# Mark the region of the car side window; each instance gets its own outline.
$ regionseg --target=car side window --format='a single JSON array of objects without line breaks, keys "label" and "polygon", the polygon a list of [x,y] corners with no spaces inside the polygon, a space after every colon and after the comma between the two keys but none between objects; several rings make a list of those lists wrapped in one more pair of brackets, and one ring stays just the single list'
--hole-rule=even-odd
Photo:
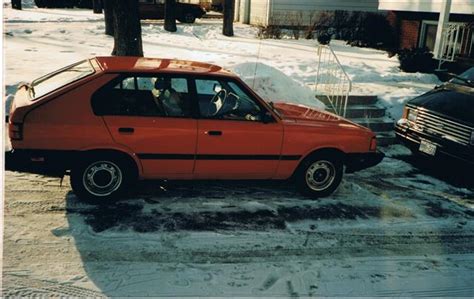
[{"label": "car side window", "polygon": [[131,76],[123,79],[111,88],[105,88],[94,94],[92,102],[94,112],[99,115],[149,116],[168,117],[192,117],[190,98],[188,90],[187,79],[183,78],[156,77],[142,76]]},{"label": "car side window", "polygon": [[223,79],[209,80],[196,79],[196,87],[199,104],[200,115],[205,118],[230,120],[253,121],[260,121],[262,117],[262,108],[257,104],[256,100],[237,84],[234,82]]}]

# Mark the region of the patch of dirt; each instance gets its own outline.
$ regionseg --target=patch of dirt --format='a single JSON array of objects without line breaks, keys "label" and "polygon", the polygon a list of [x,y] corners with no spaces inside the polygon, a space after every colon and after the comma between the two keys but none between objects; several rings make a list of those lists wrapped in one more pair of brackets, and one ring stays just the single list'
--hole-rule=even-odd
[{"label": "patch of dirt", "polygon": [[400,211],[394,208],[390,209],[385,208],[382,210],[376,207],[346,205],[341,203],[324,205],[315,207],[307,205],[300,207],[279,207],[276,212],[267,210],[247,211],[243,210],[229,211],[211,211],[191,213],[172,212],[168,213],[152,209],[150,213],[143,213],[141,204],[118,203],[115,205],[98,207],[78,212],[85,216],[85,221],[96,232],[101,232],[113,228],[120,230],[132,229],[138,232],[173,231],[185,230],[194,231],[207,231],[234,230],[238,229],[263,231],[271,229],[286,229],[286,222],[294,222],[304,220],[328,220],[332,219],[353,220],[358,218],[367,219],[371,217],[389,216],[396,217],[413,217],[406,211]]}]

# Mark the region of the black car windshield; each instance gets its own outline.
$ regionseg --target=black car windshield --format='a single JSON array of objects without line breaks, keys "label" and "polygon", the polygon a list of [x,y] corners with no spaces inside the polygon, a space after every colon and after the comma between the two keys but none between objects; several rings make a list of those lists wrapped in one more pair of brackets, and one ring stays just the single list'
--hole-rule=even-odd
[{"label": "black car windshield", "polygon": [[30,96],[32,100],[37,99],[42,96],[63,86],[83,78],[94,73],[94,69],[88,60],[86,60],[66,67],[46,75],[34,80],[29,86]]},{"label": "black car windshield", "polygon": [[[463,73],[458,76],[458,77],[474,82],[474,66]],[[462,80],[458,78],[454,78],[449,81],[456,84],[468,85],[472,86],[472,84],[467,84],[469,83],[464,80]]]}]

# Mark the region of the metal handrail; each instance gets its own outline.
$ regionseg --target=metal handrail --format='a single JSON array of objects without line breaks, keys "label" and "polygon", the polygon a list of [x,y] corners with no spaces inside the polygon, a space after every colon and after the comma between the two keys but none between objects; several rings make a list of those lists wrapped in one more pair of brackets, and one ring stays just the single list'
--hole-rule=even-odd
[{"label": "metal handrail", "polygon": [[352,89],[352,81],[345,71],[337,56],[333,50],[329,45],[319,45],[317,50],[318,60],[318,68],[314,86],[317,93],[316,97],[321,96],[325,97],[333,112],[341,116],[345,117],[346,113],[349,95]]},{"label": "metal handrail", "polygon": [[441,47],[442,51],[441,56],[439,59],[439,64],[438,68],[439,70],[444,62],[451,62],[455,61],[458,55],[464,55],[469,58],[472,54],[474,42],[474,31],[472,25],[468,24],[450,24],[444,29],[441,43]]}]

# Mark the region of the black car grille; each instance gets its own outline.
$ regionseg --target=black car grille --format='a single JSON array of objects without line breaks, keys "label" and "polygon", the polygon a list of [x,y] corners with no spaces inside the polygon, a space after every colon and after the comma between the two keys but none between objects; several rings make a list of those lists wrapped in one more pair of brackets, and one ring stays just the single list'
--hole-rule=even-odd
[{"label": "black car grille", "polygon": [[438,137],[456,142],[463,145],[469,145],[470,143],[471,135],[474,129],[470,127],[452,120],[437,115],[423,108],[417,108],[417,115],[414,128],[417,131],[425,133],[430,135],[434,135]]}]

